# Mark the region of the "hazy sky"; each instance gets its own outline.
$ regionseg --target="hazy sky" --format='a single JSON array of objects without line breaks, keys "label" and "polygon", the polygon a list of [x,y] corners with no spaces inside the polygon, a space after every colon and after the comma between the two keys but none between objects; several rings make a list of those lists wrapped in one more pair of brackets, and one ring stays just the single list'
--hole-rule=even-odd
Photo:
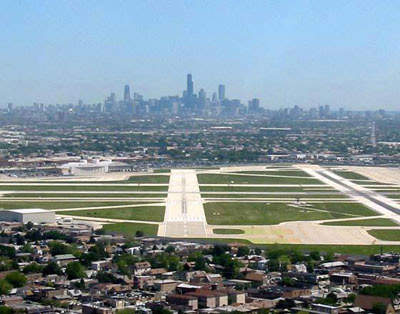
[{"label": "hazy sky", "polygon": [[202,87],[210,94],[216,90],[219,83],[225,83],[228,98],[240,98],[244,101],[254,97],[260,98],[263,106],[273,108],[297,105],[308,107],[323,104],[359,109],[400,109],[400,1],[375,0],[347,1],[334,0],[298,1],[212,0],[172,1],[62,0],[1,0],[0,5],[0,17],[2,25],[0,33],[0,103],[30,104],[34,102],[55,103],[76,103],[80,97],[87,103],[103,101],[104,97],[113,90],[122,98],[123,85],[129,83],[132,90],[143,94],[146,98],[180,94],[185,87],[187,73],[192,73],[196,92]]}]

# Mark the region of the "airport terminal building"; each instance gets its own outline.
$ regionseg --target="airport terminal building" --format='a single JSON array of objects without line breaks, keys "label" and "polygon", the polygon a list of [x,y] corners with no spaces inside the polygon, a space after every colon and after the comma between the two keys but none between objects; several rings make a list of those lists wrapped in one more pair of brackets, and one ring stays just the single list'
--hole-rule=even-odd
[{"label": "airport terminal building", "polygon": [[25,223],[31,222],[36,224],[45,223],[55,223],[55,212],[38,208],[33,208],[31,209],[25,209],[3,210],[0,211],[0,221],[16,222]]}]

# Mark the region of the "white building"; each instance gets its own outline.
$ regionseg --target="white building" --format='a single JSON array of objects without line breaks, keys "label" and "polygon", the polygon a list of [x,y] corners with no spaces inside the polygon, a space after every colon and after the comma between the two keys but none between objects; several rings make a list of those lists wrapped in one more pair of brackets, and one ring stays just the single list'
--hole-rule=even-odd
[{"label": "white building", "polygon": [[0,221],[20,222],[24,224],[30,222],[38,224],[41,223],[55,223],[55,213],[56,212],[37,208],[31,209],[25,209],[3,210],[0,211]]},{"label": "white building", "polygon": [[93,159],[91,160],[82,160],[78,162],[70,162],[66,164],[61,165],[60,167],[64,175],[71,175],[92,176],[99,175],[110,172],[121,172],[132,171],[132,166],[121,162],[115,162],[111,160],[105,160]]}]

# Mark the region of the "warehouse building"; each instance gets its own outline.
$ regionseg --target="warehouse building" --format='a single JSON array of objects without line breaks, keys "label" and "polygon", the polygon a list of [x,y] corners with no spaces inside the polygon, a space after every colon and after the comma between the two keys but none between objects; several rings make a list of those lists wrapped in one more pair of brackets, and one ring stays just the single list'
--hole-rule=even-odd
[{"label": "warehouse building", "polygon": [[55,212],[47,210],[36,208],[31,209],[25,209],[3,210],[0,211],[0,221],[17,222],[26,223],[31,222],[36,224],[43,223],[55,223]]}]

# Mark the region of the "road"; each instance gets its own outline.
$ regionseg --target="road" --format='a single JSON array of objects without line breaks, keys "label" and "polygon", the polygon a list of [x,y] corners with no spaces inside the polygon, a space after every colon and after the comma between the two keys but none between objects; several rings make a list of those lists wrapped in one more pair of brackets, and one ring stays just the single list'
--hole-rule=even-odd
[{"label": "road", "polygon": [[164,222],[160,225],[158,235],[160,236],[173,237],[196,237],[203,238],[207,236],[206,227],[206,219],[195,170],[188,170],[171,170],[170,180],[168,194],[166,202],[166,208]]}]

